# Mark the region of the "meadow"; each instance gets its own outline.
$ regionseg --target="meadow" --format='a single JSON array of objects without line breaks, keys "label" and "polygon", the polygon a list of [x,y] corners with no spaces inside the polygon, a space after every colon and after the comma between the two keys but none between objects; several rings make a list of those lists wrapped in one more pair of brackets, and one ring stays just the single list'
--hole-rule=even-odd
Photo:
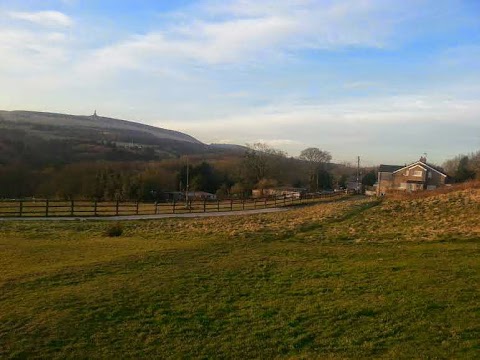
[{"label": "meadow", "polygon": [[466,189],[424,198],[382,201],[357,197],[297,208],[283,213],[216,218],[133,221],[122,223],[124,231],[118,238],[105,235],[111,222],[0,222],[0,358],[9,358],[365,358],[478,358],[480,352],[480,189]]}]

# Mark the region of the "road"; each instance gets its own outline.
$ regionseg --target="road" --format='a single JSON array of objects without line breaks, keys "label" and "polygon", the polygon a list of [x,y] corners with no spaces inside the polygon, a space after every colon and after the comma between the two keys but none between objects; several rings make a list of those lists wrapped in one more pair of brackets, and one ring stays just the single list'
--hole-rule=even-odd
[{"label": "road", "polygon": [[175,214],[142,215],[113,216],[103,217],[25,217],[19,218],[21,217],[0,218],[0,222],[3,221],[113,221],[144,220],[160,219],[171,218],[191,218],[214,217],[248,215],[281,212],[288,211],[288,208],[268,208],[266,209],[248,210],[238,211],[216,212],[197,213]]}]

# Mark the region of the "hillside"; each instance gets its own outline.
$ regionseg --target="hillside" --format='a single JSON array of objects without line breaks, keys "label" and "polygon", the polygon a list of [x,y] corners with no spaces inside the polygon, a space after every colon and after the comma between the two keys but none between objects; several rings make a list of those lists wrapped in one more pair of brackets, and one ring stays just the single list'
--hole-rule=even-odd
[{"label": "hillside", "polygon": [[221,147],[209,146],[189,135],[179,132],[155,127],[133,122],[94,115],[90,116],[81,116],[39,112],[17,111],[0,111],[0,165],[18,161],[34,164],[58,164],[86,160],[148,160],[169,158],[185,154],[197,154],[221,152],[238,152],[238,148]]},{"label": "hillside", "polygon": [[121,357],[125,358],[339,358],[478,358],[480,342],[480,241],[480,189],[468,189],[417,199],[381,201],[358,197],[296,209],[284,213],[199,219],[171,219],[122,223],[124,235],[111,239],[104,234],[111,224],[102,222],[38,223],[2,223],[0,229],[0,262],[4,265],[0,277],[0,313],[1,358]]}]

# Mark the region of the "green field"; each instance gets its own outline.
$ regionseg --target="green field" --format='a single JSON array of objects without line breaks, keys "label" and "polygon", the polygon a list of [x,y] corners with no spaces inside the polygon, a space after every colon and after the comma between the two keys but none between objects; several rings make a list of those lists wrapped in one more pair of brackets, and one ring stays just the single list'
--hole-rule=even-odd
[{"label": "green field", "polygon": [[220,218],[183,219],[125,222],[123,235],[114,239],[104,233],[111,223],[104,222],[42,223],[0,222],[0,358],[275,358],[479,358],[480,352],[480,191],[467,190],[424,199],[382,202],[358,198],[310,206],[281,213]]}]

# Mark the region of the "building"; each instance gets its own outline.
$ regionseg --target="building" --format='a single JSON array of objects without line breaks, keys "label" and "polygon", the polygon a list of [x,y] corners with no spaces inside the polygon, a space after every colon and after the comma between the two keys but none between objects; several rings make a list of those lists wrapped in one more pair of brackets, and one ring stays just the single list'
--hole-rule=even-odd
[{"label": "building", "polygon": [[302,188],[284,187],[277,188],[257,189],[252,190],[252,198],[271,197],[277,197],[284,196],[288,198],[292,198],[299,199],[304,194],[306,194],[306,189]]},{"label": "building", "polygon": [[217,200],[217,196],[214,194],[202,191],[191,191],[193,192],[188,192],[188,199],[191,200],[208,200],[212,201]]},{"label": "building", "polygon": [[162,199],[168,202],[172,202],[185,201],[185,193],[183,192],[175,191],[173,192],[166,192],[162,193]]},{"label": "building", "polygon": [[[206,200],[213,201],[217,200],[217,195],[202,191],[191,191],[187,193],[188,201],[195,201]],[[168,202],[174,202],[185,201],[186,192],[174,191],[176,192],[164,192],[163,195],[164,200]]]},{"label": "building", "polygon": [[411,164],[403,166],[397,165],[380,165],[377,180],[377,195],[382,195],[390,191],[406,191],[433,190],[446,184],[447,176],[442,169],[427,163],[425,158],[423,156],[420,160]]},{"label": "building", "polygon": [[363,175],[359,176],[357,180],[357,175],[351,175],[353,176],[349,176],[345,182],[345,188],[347,191],[361,193],[363,187],[362,183]]}]

